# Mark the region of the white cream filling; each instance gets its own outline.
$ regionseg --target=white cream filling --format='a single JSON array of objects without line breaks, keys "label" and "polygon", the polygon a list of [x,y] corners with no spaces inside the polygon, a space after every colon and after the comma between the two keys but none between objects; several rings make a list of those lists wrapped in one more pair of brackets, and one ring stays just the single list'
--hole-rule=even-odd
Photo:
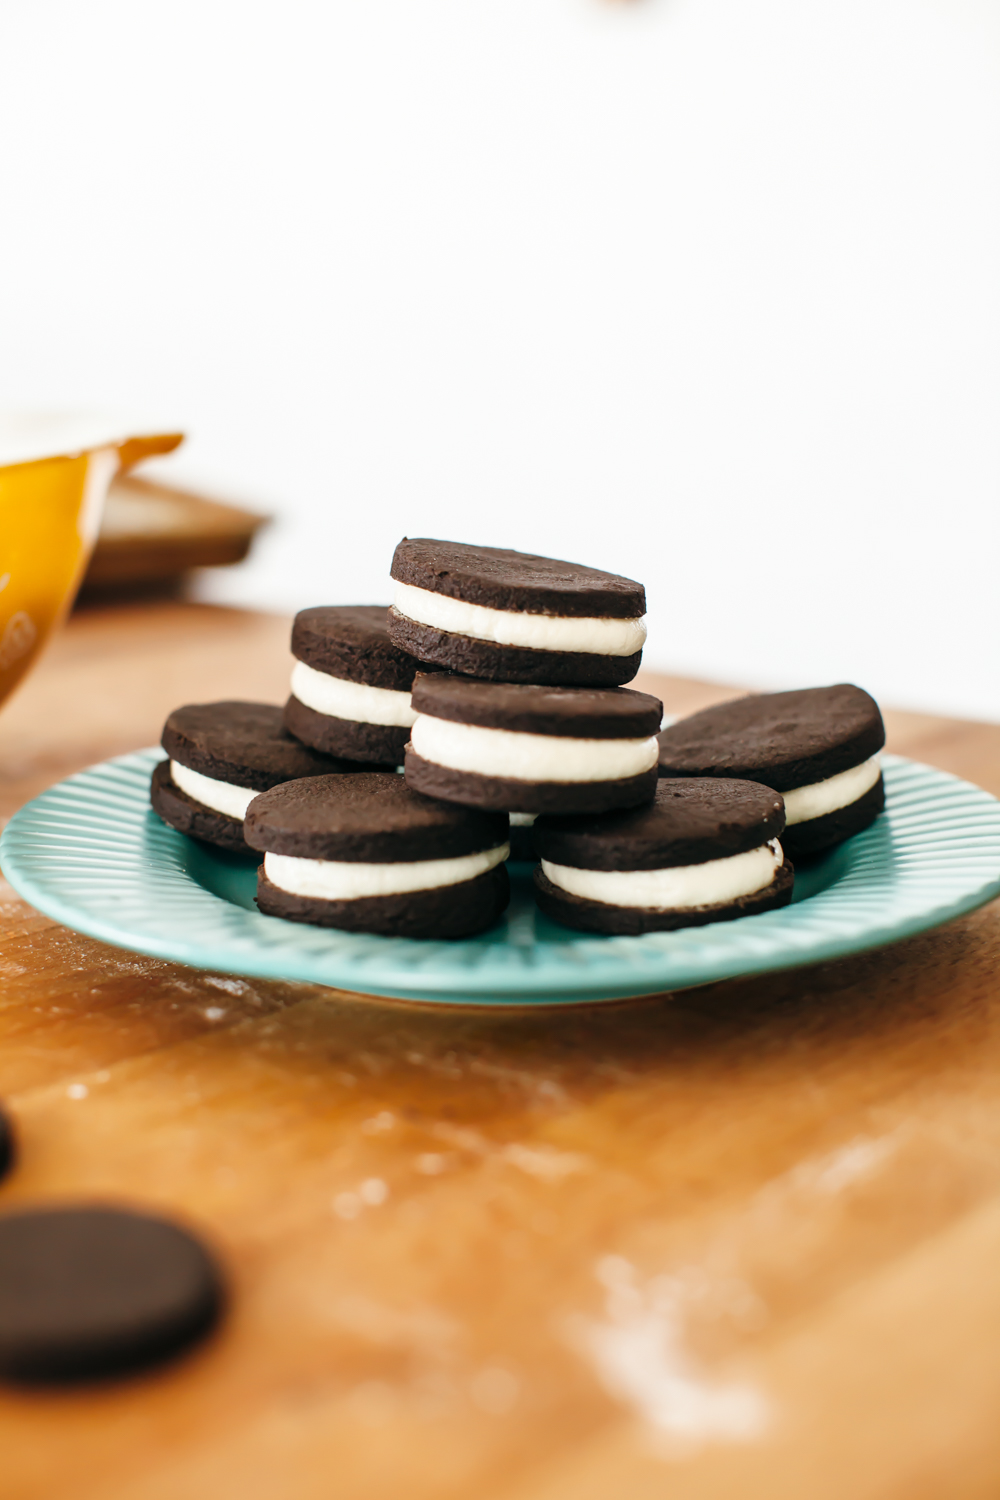
[{"label": "white cream filling", "polygon": [[317,712],[344,720],[387,726],[410,728],[417,716],[411,707],[409,691],[391,690],[351,681],[318,671],[302,661],[296,661],[291,678],[291,692],[300,702]]},{"label": "white cream filling", "polygon": [[820,817],[847,806],[860,798],[875,785],[880,774],[880,753],[866,761],[825,780],[793,789],[783,794],[787,827]]},{"label": "white cream filling", "polygon": [[512,812],[508,814],[511,827],[530,827],[534,825],[537,814],[517,812]]},{"label": "white cream filling", "polygon": [[645,618],[574,617],[546,615],[495,609],[470,603],[404,583],[395,583],[394,606],[398,612],[413,621],[451,633],[500,644],[541,650],[577,652],[615,656],[629,656],[641,649],[646,639]]},{"label": "white cream filling", "polygon": [[783,862],[783,854],[778,840],[772,840],[764,846],[736,855],[687,866],[649,870],[602,871],[569,867],[541,860],[541,868],[553,885],[581,898],[615,906],[660,910],[681,910],[710,905],[725,904],[763,889],[771,883]]},{"label": "white cream filling", "polygon": [[411,731],[411,747],[422,759],[460,771],[527,781],[573,783],[623,779],[640,774],[657,764],[659,746],[655,737],[640,739],[581,739],[517,732],[452,722],[420,714]]},{"label": "white cream filling", "polygon": [[170,764],[171,778],[177,787],[196,801],[212,810],[243,822],[249,803],[261,792],[208,777],[172,760]]},{"label": "white cream filling", "polygon": [[264,858],[264,872],[273,885],[291,894],[305,897],[338,901],[405,893],[455,885],[472,880],[503,862],[509,856],[509,843],[461,857],[410,862],[380,863],[355,863],[286,856],[268,852]]}]

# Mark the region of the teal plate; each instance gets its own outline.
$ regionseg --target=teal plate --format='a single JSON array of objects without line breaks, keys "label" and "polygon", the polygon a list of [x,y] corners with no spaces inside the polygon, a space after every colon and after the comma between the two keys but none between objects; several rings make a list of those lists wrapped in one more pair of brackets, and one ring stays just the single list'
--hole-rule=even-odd
[{"label": "teal plate", "polygon": [[887,811],[871,828],[797,874],[793,904],[783,910],[720,924],[634,938],[583,935],[547,920],[533,904],[529,866],[512,866],[513,902],[504,920],[479,938],[450,943],[352,934],[288,923],[259,914],[254,907],[254,864],[189,840],[161,823],[148,807],[148,778],[162,751],[146,750],[105,762],[59,783],[17,812],[2,835],[0,857],[5,876],[26,901],[65,925],[115,945],[190,965],[250,975],[311,981],[358,992],[440,1003],[531,1005],[605,1000],[685,988],[731,977],[809,964],[884,945],[951,920],[1000,894],[1000,802],[980,789],[937,770],[896,757],[885,757]]}]

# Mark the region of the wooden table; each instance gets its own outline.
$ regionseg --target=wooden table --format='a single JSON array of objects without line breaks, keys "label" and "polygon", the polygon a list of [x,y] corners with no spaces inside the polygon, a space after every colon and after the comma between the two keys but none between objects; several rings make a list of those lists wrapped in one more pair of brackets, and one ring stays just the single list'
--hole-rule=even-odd
[{"label": "wooden table", "polygon": [[[839,1500],[995,1497],[1000,1482],[1000,904],[888,950],[785,974],[557,1014],[424,1008],[298,985],[212,975],[107,948],[37,916],[6,888],[0,907],[0,1089],[18,1125],[21,1164],[0,1190],[0,1207],[85,1197],[162,1206],[214,1241],[231,1272],[232,1307],[222,1334],[196,1355],[150,1378],[75,1394],[12,1394],[0,1397],[0,1496],[86,1500],[438,1500],[660,1500]],[[0,812],[82,764],[156,740],[164,713],[178,702],[225,696],[282,697],[287,680],[286,620],[178,604],[78,615],[0,720]],[[1000,728],[891,714],[891,745],[1000,791]],[[726,694],[705,684],[656,679],[669,710],[684,712]]]}]

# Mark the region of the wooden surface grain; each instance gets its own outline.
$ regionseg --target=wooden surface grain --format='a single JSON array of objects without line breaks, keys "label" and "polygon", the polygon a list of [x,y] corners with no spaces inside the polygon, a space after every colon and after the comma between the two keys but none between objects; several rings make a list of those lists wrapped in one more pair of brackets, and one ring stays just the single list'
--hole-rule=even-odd
[{"label": "wooden surface grain", "polygon": [[[0,1211],[44,1200],[98,1199],[161,1206],[213,1241],[232,1278],[231,1312],[221,1334],[196,1355],[152,1377],[84,1392],[0,1395],[0,1492],[6,1500],[67,1494],[87,1500],[287,1500],[480,1497],[484,1500],[733,1499],[994,1497],[1000,1490],[1000,903],[891,949],[809,969],[559,1014],[426,1009],[323,989],[209,974],[107,948],[32,913],[7,887],[0,898],[0,1090],[18,1126],[20,1163],[0,1189]],[[225,696],[282,697],[287,683],[287,620],[174,604],[79,614],[0,719],[0,814],[78,766],[156,740],[165,713],[179,702]],[[1000,791],[1000,728],[890,714],[890,745]],[[726,696],[720,687],[648,678],[674,713]]]}]

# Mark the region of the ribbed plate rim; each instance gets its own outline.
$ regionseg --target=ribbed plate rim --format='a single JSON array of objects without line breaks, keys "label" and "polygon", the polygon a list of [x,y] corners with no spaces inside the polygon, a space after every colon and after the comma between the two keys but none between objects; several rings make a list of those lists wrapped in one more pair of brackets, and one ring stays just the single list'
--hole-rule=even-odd
[{"label": "ribbed plate rim", "polygon": [[183,867],[184,837],[163,826],[148,808],[148,777],[163,751],[152,747],[101,762],[51,787],[16,813],[0,836],[0,864],[11,885],[31,906],[69,927],[122,948],[198,967],[262,977],[311,981],[361,993],[451,1004],[553,1004],[609,1000],[675,990],[737,976],[805,965],[878,947],[942,924],[1000,895],[1000,800],[956,776],[902,757],[885,756],[887,811],[875,826],[841,848],[842,873],[833,885],[791,908],[734,922],[630,938],[563,934],[559,942],[532,943],[533,913],[514,914],[503,942],[427,943],[336,932],[281,922],[230,903],[198,884]]}]

